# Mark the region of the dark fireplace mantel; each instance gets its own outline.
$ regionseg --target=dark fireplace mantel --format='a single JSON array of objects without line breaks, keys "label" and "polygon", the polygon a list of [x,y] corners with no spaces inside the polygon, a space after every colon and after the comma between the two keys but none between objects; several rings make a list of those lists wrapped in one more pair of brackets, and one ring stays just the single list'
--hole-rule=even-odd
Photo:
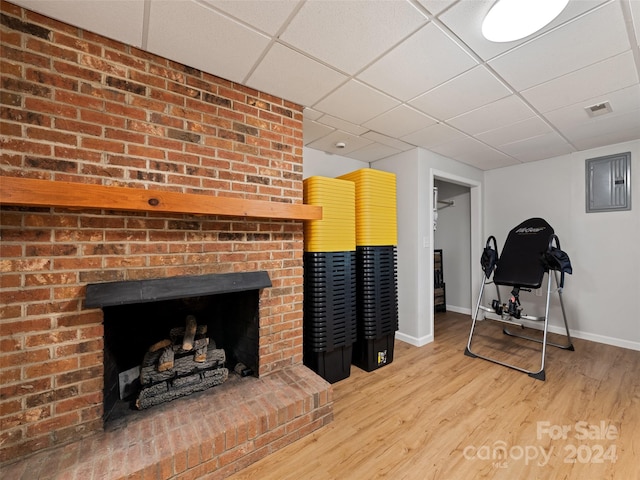
[{"label": "dark fireplace mantel", "polygon": [[93,284],[88,284],[86,290],[85,308],[99,308],[111,306],[152,302],[158,301],[237,292],[267,288],[272,286],[270,279],[266,271],[254,271],[252,272],[239,272],[220,274],[212,274],[193,276],[183,276],[144,280],[123,281]]}]

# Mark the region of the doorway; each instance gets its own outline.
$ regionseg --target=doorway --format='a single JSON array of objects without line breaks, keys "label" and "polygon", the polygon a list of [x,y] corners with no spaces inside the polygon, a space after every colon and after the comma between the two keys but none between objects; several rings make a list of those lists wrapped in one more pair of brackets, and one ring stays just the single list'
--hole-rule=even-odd
[{"label": "doorway", "polygon": [[471,251],[470,188],[465,185],[460,185],[435,178],[434,187],[437,191],[436,209],[434,213],[434,251],[442,255],[441,265],[434,265],[434,278],[437,271],[438,280],[434,279],[436,290],[440,283],[442,286],[440,292],[436,291],[435,298],[443,297],[445,303],[441,309],[437,304],[435,310],[444,310],[467,314],[471,313],[471,262],[470,255]]},{"label": "doorway", "polygon": [[431,169],[430,178],[431,191],[438,187],[438,198],[431,196],[431,225],[436,228],[431,228],[430,254],[431,302],[432,307],[429,311],[430,330],[435,336],[434,321],[434,283],[433,266],[434,250],[442,250],[447,309],[459,313],[470,315],[474,299],[477,295],[478,287],[473,280],[480,275],[479,261],[482,234],[481,207],[481,184],[474,180]]}]

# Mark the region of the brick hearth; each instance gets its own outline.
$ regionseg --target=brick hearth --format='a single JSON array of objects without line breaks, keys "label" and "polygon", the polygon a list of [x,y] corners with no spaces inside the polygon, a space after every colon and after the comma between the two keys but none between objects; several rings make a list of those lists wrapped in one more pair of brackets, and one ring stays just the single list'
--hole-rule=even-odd
[{"label": "brick hearth", "polygon": [[[223,476],[325,424],[332,416],[330,385],[302,366],[303,224],[297,220],[87,209],[0,207],[0,295],[0,468],[16,477],[23,468],[29,478],[92,478],[87,472],[113,471],[112,479],[131,474],[131,478],[183,478],[194,478],[207,471]],[[54,20],[2,0],[1,117],[1,176],[113,187],[302,205],[302,107]],[[84,306],[86,284],[258,270],[267,271],[273,286],[260,291],[258,378],[237,380],[151,410],[117,428],[103,426],[103,311]],[[230,400],[231,392],[242,400]]]},{"label": "brick hearth", "polygon": [[260,379],[234,376],[212,393],[200,392],[178,402],[165,404],[110,427],[105,431],[72,444],[36,454],[20,462],[9,465],[2,472],[5,478],[14,480],[53,479],[83,480],[102,479],[140,479],[149,480],[195,478],[221,479],[319,428],[332,420],[332,399],[323,380],[302,366],[294,366]]}]

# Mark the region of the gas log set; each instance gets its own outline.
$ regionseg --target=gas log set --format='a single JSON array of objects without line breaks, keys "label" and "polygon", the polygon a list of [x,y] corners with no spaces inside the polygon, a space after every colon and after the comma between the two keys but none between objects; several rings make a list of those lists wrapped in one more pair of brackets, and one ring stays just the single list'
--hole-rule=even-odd
[{"label": "gas log set", "polygon": [[141,410],[221,384],[227,380],[229,372],[227,368],[225,350],[216,348],[215,342],[207,336],[207,325],[197,325],[196,316],[188,315],[185,320],[185,326],[171,329],[168,338],[152,345],[145,354],[141,364],[139,377],[140,389],[134,405]]}]

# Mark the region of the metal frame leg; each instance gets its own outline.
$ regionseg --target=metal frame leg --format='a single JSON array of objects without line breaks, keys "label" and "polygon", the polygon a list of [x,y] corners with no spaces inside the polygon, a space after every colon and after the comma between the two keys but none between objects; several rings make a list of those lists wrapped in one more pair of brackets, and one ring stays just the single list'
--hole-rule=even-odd
[{"label": "metal frame leg", "polygon": [[[554,272],[554,277],[556,284],[556,291],[558,292],[568,341],[567,345],[560,345],[547,341],[548,331],[548,324],[551,295],[551,276],[548,271],[547,290],[547,295],[544,318],[539,320],[544,320],[543,336],[542,340],[524,335],[516,334],[508,331],[506,327],[503,331],[509,335],[535,341],[542,344],[540,369],[536,371],[530,370],[473,352],[471,347],[478,314],[481,307],[482,298],[486,282],[484,276],[474,314],[468,341],[464,353],[468,356],[475,358],[480,358],[527,374],[533,378],[544,381],[546,379],[544,367],[545,369],[546,348],[547,344],[569,350],[574,350],[569,332],[564,305],[562,299],[562,288],[560,287],[556,272]],[[502,320],[506,323],[521,325],[516,323]],[[538,318],[532,317],[523,317],[526,319]]]},{"label": "metal frame leg", "polygon": [[468,340],[467,345],[464,352],[466,355],[474,358],[478,356],[471,352],[471,347],[472,339],[476,323],[479,310],[483,295],[484,288],[486,284],[484,273],[482,276],[482,281],[478,298],[472,319],[472,324]]}]

